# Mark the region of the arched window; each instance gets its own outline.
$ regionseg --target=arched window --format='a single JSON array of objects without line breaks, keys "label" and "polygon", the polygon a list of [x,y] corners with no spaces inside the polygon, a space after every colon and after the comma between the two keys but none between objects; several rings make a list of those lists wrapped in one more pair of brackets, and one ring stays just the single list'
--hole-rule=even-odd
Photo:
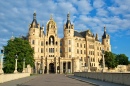
[{"label": "arched window", "polygon": [[35,44],[35,40],[32,40],[32,44]]},{"label": "arched window", "polygon": [[46,45],[48,45],[48,42],[46,40]]},{"label": "arched window", "polygon": [[58,45],[58,42],[56,40],[56,45]]}]

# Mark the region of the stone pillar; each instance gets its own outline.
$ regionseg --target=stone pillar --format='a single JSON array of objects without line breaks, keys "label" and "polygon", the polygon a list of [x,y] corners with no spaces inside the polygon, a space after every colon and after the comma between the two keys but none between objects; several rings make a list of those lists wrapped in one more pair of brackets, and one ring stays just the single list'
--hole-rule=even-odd
[{"label": "stone pillar", "polygon": [[17,61],[18,59],[16,57],[15,62],[15,69],[14,73],[15,73],[19,72],[17,70]]},{"label": "stone pillar", "polygon": [[55,72],[57,75],[57,61],[55,57]]},{"label": "stone pillar", "polygon": [[25,70],[25,57],[23,60],[23,71],[22,71],[24,74]]},{"label": "stone pillar", "polygon": [[46,64],[47,62],[46,66],[47,64],[47,74],[49,74],[49,64],[46,58]]},{"label": "stone pillar", "polygon": [[72,68],[72,73],[74,73],[74,59],[72,57],[72,63],[71,63],[72,65],[71,70]]},{"label": "stone pillar", "polygon": [[88,55],[88,68],[87,72],[91,72],[90,69],[90,57]]},{"label": "stone pillar", "polygon": [[70,69],[70,73],[72,73],[72,62],[70,62],[70,66],[71,64]]},{"label": "stone pillar", "polygon": [[37,75],[37,63],[35,59],[35,72]]},{"label": "stone pillar", "polygon": [[103,58],[102,56],[103,60],[103,67],[102,72],[105,72],[105,61],[104,54],[104,50],[102,54]]},{"label": "stone pillar", "polygon": [[44,67],[45,69],[44,64],[44,60],[43,58],[42,67],[42,74],[44,74],[44,69],[45,71]]},{"label": "stone pillar", "polygon": [[63,73],[63,63],[64,62],[60,61],[60,73]]},{"label": "stone pillar", "polygon": [[3,71],[3,64],[2,57],[3,59],[3,54],[1,54],[0,65],[0,74],[1,74],[5,73]]},{"label": "stone pillar", "polygon": [[66,62],[66,73],[68,73],[68,62]]}]

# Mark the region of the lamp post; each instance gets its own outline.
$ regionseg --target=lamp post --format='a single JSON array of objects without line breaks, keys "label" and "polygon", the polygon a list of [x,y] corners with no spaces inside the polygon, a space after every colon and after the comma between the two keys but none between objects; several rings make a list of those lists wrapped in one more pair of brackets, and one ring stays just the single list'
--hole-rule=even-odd
[{"label": "lamp post", "polygon": [[103,62],[102,60],[103,64],[102,72],[105,72],[105,63],[104,52],[104,48],[102,51],[102,56]]},{"label": "lamp post", "polygon": [[91,72],[90,69],[90,57],[88,55],[88,68],[87,72]]},{"label": "lamp post", "polygon": [[16,53],[15,58],[15,69],[14,73],[15,73],[19,72],[17,70],[17,65],[18,55]]},{"label": "lamp post", "polygon": [[3,71],[3,60],[2,62],[3,57],[4,53],[3,55],[3,50],[1,50],[1,54],[0,65],[0,74],[1,74],[5,73]]},{"label": "lamp post", "polygon": [[25,70],[25,57],[23,60],[23,71],[22,71],[24,74]]}]

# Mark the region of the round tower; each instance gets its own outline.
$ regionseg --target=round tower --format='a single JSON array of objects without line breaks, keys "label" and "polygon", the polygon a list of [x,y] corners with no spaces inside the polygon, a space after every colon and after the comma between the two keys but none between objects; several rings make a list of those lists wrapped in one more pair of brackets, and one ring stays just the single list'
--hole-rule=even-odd
[{"label": "round tower", "polygon": [[102,43],[104,46],[104,50],[107,51],[111,51],[110,38],[110,37],[106,32],[106,27],[104,27],[104,33],[102,37]]}]

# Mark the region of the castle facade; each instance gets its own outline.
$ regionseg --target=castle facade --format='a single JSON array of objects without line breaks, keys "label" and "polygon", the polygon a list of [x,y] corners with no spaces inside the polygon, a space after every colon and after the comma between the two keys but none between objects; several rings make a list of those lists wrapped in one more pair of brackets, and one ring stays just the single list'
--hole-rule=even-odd
[{"label": "castle facade", "polygon": [[104,32],[102,38],[102,42],[100,42],[98,38],[98,34],[95,35],[89,30],[84,31],[80,32],[74,30],[74,25],[71,23],[70,18],[70,14],[67,14],[67,20],[65,25],[64,23],[63,30],[64,34],[63,38],[59,38],[58,35],[57,31],[57,27],[56,23],[52,17],[50,19],[47,23],[46,26],[46,31],[45,33],[44,26],[41,27],[39,23],[37,22],[36,17],[36,13],[34,13],[33,16],[33,20],[29,27],[28,38],[28,42],[29,40],[30,44],[34,51],[34,55],[35,63],[34,72],[37,73],[69,73],[86,71],[88,70],[88,66],[90,66],[90,70],[93,71],[98,71],[101,67],[99,66],[99,62],[102,57],[102,50],[109,51],[111,51],[110,38],[110,37],[106,32],[106,27],[104,27]]}]

